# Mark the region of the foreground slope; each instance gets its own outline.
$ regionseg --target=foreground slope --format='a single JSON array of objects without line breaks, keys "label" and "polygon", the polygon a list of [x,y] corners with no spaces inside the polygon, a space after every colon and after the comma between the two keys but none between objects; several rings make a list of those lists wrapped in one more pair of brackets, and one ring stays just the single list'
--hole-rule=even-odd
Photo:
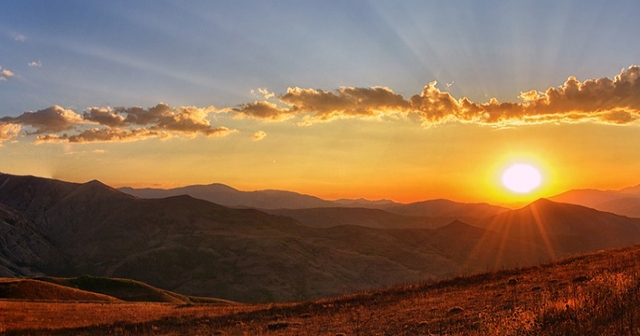
[{"label": "foreground slope", "polygon": [[73,278],[49,277],[21,278],[0,278],[0,300],[5,299],[28,301],[49,301],[62,302],[67,301],[136,302],[161,302],[178,304],[207,303],[225,305],[236,304],[230,301],[213,298],[201,297],[192,297],[157,288],[138,281],[127,279],[86,276]]},{"label": "foreground slope", "polygon": [[52,283],[35,279],[11,278],[0,278],[0,300],[5,299],[33,301],[79,301],[116,302],[121,301],[116,298],[111,296]]},{"label": "foreground slope", "polygon": [[[338,298],[307,302],[260,305],[218,306],[196,305],[189,306],[101,304],[65,304],[42,306],[35,303],[9,302],[0,301],[0,313],[5,322],[5,334],[54,335],[58,334],[97,335],[117,334],[148,335],[156,334],[171,335],[198,334],[230,335],[520,335],[636,335],[640,318],[640,279],[637,275],[640,271],[640,245],[623,249],[603,251],[561,260],[556,263],[455,278],[437,282],[419,283],[347,295]],[[452,229],[461,229],[457,223]]]}]

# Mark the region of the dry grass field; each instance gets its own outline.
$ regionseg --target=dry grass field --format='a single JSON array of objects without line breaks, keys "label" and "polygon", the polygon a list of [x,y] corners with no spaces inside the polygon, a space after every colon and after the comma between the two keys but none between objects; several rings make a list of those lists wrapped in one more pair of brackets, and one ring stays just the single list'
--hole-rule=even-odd
[{"label": "dry grass field", "polygon": [[461,277],[438,282],[407,285],[316,301],[284,304],[236,305],[150,303],[48,302],[9,300],[0,301],[0,335],[78,334],[83,335],[265,335],[635,335],[640,334],[640,245],[628,248],[582,255],[545,265]]}]

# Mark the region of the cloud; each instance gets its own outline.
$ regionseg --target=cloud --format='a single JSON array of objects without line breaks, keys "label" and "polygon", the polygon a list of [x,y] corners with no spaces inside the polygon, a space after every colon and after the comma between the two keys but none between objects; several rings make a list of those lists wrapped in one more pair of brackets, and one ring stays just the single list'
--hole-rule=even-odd
[{"label": "cloud", "polygon": [[275,94],[273,92],[269,92],[267,89],[263,88],[259,88],[258,91],[260,93],[264,96],[264,99],[269,99],[275,97]]},{"label": "cloud", "polygon": [[250,93],[255,96],[257,97],[261,96],[266,100],[270,99],[275,97],[275,93],[269,91],[265,88],[258,88],[256,93],[256,90],[251,90]]},{"label": "cloud", "polygon": [[[215,107],[211,106],[203,108],[199,108],[194,106],[185,106],[174,108],[169,107],[167,104],[160,103],[155,106],[147,109],[138,107],[124,108],[117,108],[104,119],[110,118],[115,123],[118,116],[126,116],[122,121],[120,126],[135,125],[140,125],[149,126],[150,130],[161,131],[171,131],[189,134],[199,133],[208,136],[219,135],[221,129],[212,127],[207,119],[208,114],[215,111]],[[94,116],[89,118],[90,120],[97,121],[99,120]],[[110,126],[108,123],[104,125]]]},{"label": "cloud", "polygon": [[0,122],[0,145],[1,145],[3,141],[11,140],[13,138],[17,136],[21,129],[21,125],[17,124]]},{"label": "cloud", "polygon": [[[217,110],[213,107],[200,108],[192,106],[185,106],[172,108],[162,102],[155,106],[147,109],[139,107],[130,107],[106,108],[92,107],[87,109],[81,116],[71,111],[77,118],[67,125],[63,125],[43,127],[39,123],[38,130],[32,134],[40,134],[37,138],[37,143],[52,142],[70,142],[74,143],[97,142],[127,142],[155,138],[167,139],[175,136],[184,137],[194,137],[199,134],[209,137],[220,136],[225,136],[236,131],[225,127],[213,127],[207,119],[208,114]],[[35,122],[31,121],[32,117],[28,112],[16,118],[4,118],[0,121],[13,122],[26,124],[36,127]],[[91,124],[99,126],[90,129],[78,130],[74,133],[56,134],[70,129],[74,125],[79,126]],[[39,115],[51,117],[48,114],[38,111]],[[62,109],[57,106],[49,109]],[[48,122],[54,118],[47,118]]]},{"label": "cloud", "polygon": [[26,37],[25,35],[17,33],[13,32],[15,33],[12,33],[12,36],[15,41],[24,42],[25,42],[27,38]]},{"label": "cloud", "polygon": [[233,112],[236,112],[236,116],[240,118],[247,117],[251,117],[260,119],[273,120],[284,120],[292,118],[295,114],[286,108],[280,108],[275,104],[270,102],[262,101],[259,101],[251,103],[243,104],[238,108],[232,109]]},{"label": "cloud", "polygon": [[343,87],[334,92],[321,90],[296,88],[289,88],[286,94],[278,97],[281,103],[288,107],[280,107],[274,103],[261,101],[240,105],[240,107],[232,110],[240,117],[250,117],[271,120],[287,120],[297,115],[306,114],[301,124],[308,125],[318,122],[325,122],[341,118],[378,118],[408,111],[409,103],[386,87],[361,88]]},{"label": "cloud", "polygon": [[9,69],[3,68],[1,65],[0,67],[0,81],[6,81],[10,78],[15,76],[15,74],[11,71]]},{"label": "cloud", "polygon": [[289,88],[286,94],[280,97],[281,101],[291,106],[291,111],[298,113],[312,113],[305,118],[305,125],[320,121],[329,121],[341,118],[377,118],[406,113],[410,104],[400,95],[393,93],[389,88],[383,87],[361,88],[343,87],[334,92],[310,89]]},{"label": "cloud", "polygon": [[128,142],[146,139],[156,137],[165,137],[169,136],[160,132],[148,130],[143,128],[141,129],[123,130],[119,129],[100,129],[96,128],[94,129],[86,130],[78,134],[72,135],[63,134],[63,135],[50,134],[38,136],[37,141],[38,143],[51,142],[68,142],[73,143],[96,142]]},{"label": "cloud", "polygon": [[34,112],[26,112],[17,117],[8,117],[0,118],[0,122],[18,124],[30,126],[36,129],[35,131],[27,134],[39,134],[51,132],[59,132],[71,129],[74,126],[83,123],[83,118],[72,110],[68,110],[56,105]]},{"label": "cloud", "polygon": [[33,61],[28,63],[28,66],[33,67],[42,67],[42,63],[39,61]]},{"label": "cloud", "polygon": [[465,97],[457,99],[448,92],[438,89],[436,80],[425,86],[421,92],[406,99],[385,87],[360,88],[352,87],[342,87],[335,91],[297,88],[289,88],[285,94],[277,97],[281,105],[272,102],[260,101],[243,104],[231,111],[237,116],[267,120],[285,120],[301,115],[303,120],[298,124],[307,125],[344,118],[381,119],[385,117],[404,117],[415,118],[425,127],[451,122],[472,123],[483,125],[502,126],[544,123],[567,123],[590,122],[608,124],[626,125],[637,121],[640,117],[640,66],[631,66],[612,78],[599,78],[582,81],[570,76],[564,84],[556,88],[549,88],[545,92],[533,91],[522,92],[519,96],[520,102],[500,102],[493,98],[485,103],[474,102]]},{"label": "cloud", "polygon": [[[576,123],[587,122],[614,125],[627,125],[635,123],[640,119],[640,66],[631,66],[612,78],[599,78],[582,81],[570,76],[561,86],[548,88],[545,92],[534,90],[521,92],[517,102],[499,102],[495,97],[484,103],[475,102],[465,97],[456,98],[448,92],[438,89],[436,81],[431,82],[418,93],[406,98],[385,87],[358,88],[354,87],[342,87],[334,91],[316,89],[290,88],[283,94],[277,96],[261,87],[257,92],[271,101],[256,101],[239,105],[234,108],[199,107],[189,106],[171,107],[163,102],[149,108],[135,107],[87,108],[81,115],[58,106],[54,106],[34,112],[26,112],[19,116],[0,118],[0,141],[16,137],[24,125],[35,130],[25,134],[38,134],[37,142],[99,142],[132,141],[150,138],[166,139],[173,137],[191,138],[200,135],[210,137],[228,135],[236,130],[213,126],[208,118],[211,113],[227,114],[235,118],[249,118],[266,121],[279,122],[295,119],[300,126],[349,118],[375,120],[400,119],[414,120],[425,128],[447,123],[465,123],[502,127],[546,123]],[[267,135],[262,130],[251,135],[254,141],[262,140]],[[4,76],[13,76],[13,72],[0,72]]]},{"label": "cloud", "polygon": [[256,131],[252,136],[252,140],[255,141],[260,141],[264,139],[267,135],[264,131]]},{"label": "cloud", "polygon": [[92,121],[104,126],[113,127],[121,127],[126,125],[125,119],[126,118],[113,112],[111,108],[104,108],[92,107],[83,113],[83,117],[85,120]]},{"label": "cloud", "polygon": [[520,94],[520,99],[524,102],[517,104],[500,103],[494,102],[478,106],[487,115],[479,122],[490,123],[507,123],[511,121],[516,121],[528,123],[551,122],[565,122],[570,123],[586,121],[609,124],[628,124],[637,120],[640,116],[640,67],[632,66],[612,78],[600,78],[582,81],[570,76],[564,84],[556,88],[549,88],[544,93],[532,91]]}]

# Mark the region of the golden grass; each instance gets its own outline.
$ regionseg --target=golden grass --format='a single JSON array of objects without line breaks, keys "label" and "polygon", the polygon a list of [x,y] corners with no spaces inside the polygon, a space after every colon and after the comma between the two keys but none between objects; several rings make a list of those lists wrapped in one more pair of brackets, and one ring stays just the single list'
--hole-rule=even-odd
[{"label": "golden grass", "polygon": [[479,335],[640,335],[640,245],[620,250],[600,252],[563,260],[557,263],[457,278],[438,282],[397,286],[389,289],[361,293],[317,301],[285,304],[220,306],[194,305],[109,303],[111,304],[18,302],[0,301],[0,316],[7,334],[19,333],[40,334],[71,333],[85,335],[108,334],[179,335],[184,334],[229,335]]},{"label": "golden grass", "polygon": [[107,331],[113,323],[124,324],[138,324],[170,317],[175,318],[187,318],[198,319],[206,316],[211,317],[220,316],[253,310],[258,307],[247,305],[224,306],[203,304],[197,305],[179,305],[167,303],[113,303],[41,301],[0,300],[0,333],[16,331],[37,333],[38,330],[45,330],[49,331],[74,328],[97,326],[106,326]]}]

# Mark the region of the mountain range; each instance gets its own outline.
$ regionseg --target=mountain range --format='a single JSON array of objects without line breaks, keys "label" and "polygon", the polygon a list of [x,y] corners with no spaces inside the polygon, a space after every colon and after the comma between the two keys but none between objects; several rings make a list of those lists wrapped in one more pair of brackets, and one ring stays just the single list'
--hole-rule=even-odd
[{"label": "mountain range", "polygon": [[[85,275],[135,279],[166,290],[188,295],[213,297],[242,302],[266,302],[314,299],[393,285],[518,266],[531,265],[582,252],[640,243],[640,220],[580,206],[542,199],[515,211],[484,204],[467,204],[441,200],[402,204],[385,201],[378,202],[356,201],[357,207],[348,207],[347,201],[326,201],[310,196],[274,191],[250,193],[257,197],[242,204],[234,189],[214,184],[217,189],[227,190],[226,206],[186,195],[176,195],[160,198],[142,198],[125,193],[96,181],[73,183],[37,177],[0,174],[0,228],[2,243],[0,270],[4,276],[41,275],[71,277]],[[290,207],[281,207],[283,200],[291,200]],[[261,204],[266,210],[254,209]],[[271,201],[266,195],[276,195]]]},{"label": "mountain range", "polygon": [[155,199],[181,195],[186,195],[221,205],[234,208],[254,208],[270,213],[294,218],[304,225],[314,227],[327,227],[343,225],[355,225],[378,228],[433,228],[447,224],[457,219],[483,218],[504,212],[510,209],[483,203],[461,203],[443,199],[430,200],[406,204],[398,203],[388,200],[345,199],[333,200],[324,200],[317,197],[288,191],[274,190],[242,191],[223,184],[216,183],[208,185],[196,185],[171,189],[157,189],[149,188],[137,189],[126,187],[117,190],[141,198]]},{"label": "mountain range", "polygon": [[618,190],[577,189],[568,191],[550,198],[551,200],[566,203],[577,204],[593,208],[598,210],[615,213],[620,215],[632,217],[640,217],[640,185]]}]

